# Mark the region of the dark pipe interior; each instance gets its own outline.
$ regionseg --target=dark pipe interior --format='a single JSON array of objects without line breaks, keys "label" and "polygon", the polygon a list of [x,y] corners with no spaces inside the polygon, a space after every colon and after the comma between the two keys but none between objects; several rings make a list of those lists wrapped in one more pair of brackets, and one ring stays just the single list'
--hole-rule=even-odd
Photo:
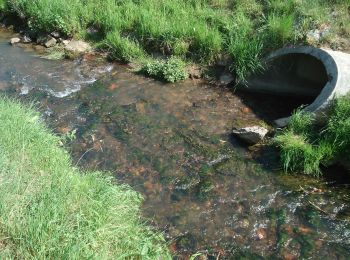
[{"label": "dark pipe interior", "polygon": [[314,97],[318,96],[321,91],[328,81],[327,72],[322,62],[314,57],[306,54],[289,54],[274,59],[268,63],[265,71],[260,74],[252,76],[248,81],[248,90],[255,91],[259,91],[267,93],[272,93],[280,95],[295,96],[303,96]]},{"label": "dark pipe interior", "polygon": [[240,87],[237,93],[243,100],[248,105],[265,120],[274,120],[283,117],[290,116],[295,109],[301,106],[310,105],[320,93],[328,81],[328,77],[327,72],[322,62],[314,57],[306,54],[289,54],[273,59],[262,73],[251,76],[248,80],[248,86],[244,86]]}]

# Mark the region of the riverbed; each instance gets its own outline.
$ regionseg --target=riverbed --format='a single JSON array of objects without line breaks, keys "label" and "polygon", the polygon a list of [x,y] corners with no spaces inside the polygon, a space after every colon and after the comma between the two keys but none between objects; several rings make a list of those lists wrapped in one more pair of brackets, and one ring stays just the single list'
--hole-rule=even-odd
[{"label": "riverbed", "polygon": [[[234,92],[230,89],[213,86],[201,80],[188,80],[182,83],[166,84],[132,73],[127,66],[108,62],[98,55],[87,54],[75,60],[49,60],[42,57],[44,53],[30,45],[14,47],[8,44],[12,32],[0,31],[0,91],[28,103],[35,103],[44,120],[54,132],[64,137],[64,146],[72,153],[73,163],[78,167],[101,170],[113,175],[117,182],[128,184],[144,196],[143,215],[154,227],[164,232],[175,259],[188,259],[190,255],[199,252],[210,259],[229,259],[243,257],[250,259],[276,258],[289,259],[305,258],[350,259],[350,184],[330,178],[318,179],[297,175],[283,173],[278,162],[278,154],[274,149],[257,147],[249,149],[230,134],[233,127],[257,124],[269,124],[271,120],[289,113],[295,104],[282,98],[277,104],[281,109],[269,106],[276,98]],[[344,168],[335,168],[330,172],[334,175],[346,175]]]}]

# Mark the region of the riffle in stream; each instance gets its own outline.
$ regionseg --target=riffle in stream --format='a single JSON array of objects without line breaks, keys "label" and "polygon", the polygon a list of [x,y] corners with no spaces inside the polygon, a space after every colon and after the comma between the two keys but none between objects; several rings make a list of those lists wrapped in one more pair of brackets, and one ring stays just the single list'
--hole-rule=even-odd
[{"label": "riffle in stream", "polygon": [[[281,172],[275,151],[265,148],[257,152],[249,151],[229,134],[233,126],[259,123],[264,116],[275,113],[276,109],[265,106],[257,113],[255,109],[260,97],[253,97],[210,86],[202,82],[188,81],[176,84],[165,84],[133,74],[124,66],[108,63],[97,57],[89,55],[74,61],[55,61],[42,59],[30,46],[25,48],[13,47],[8,44],[10,33],[0,31],[0,90],[8,95],[14,96],[26,102],[36,101],[47,124],[59,134],[67,136],[74,132],[76,137],[68,140],[66,145],[77,165],[86,168],[110,171],[119,182],[129,184],[146,198],[143,207],[144,216],[157,228],[164,232],[175,259],[185,259],[197,252],[201,252],[210,259],[229,259],[243,257],[250,259],[277,258],[290,259],[303,258],[350,259],[350,185],[336,183],[323,179],[318,180],[309,177],[288,175]],[[265,99],[261,104],[270,100]]]}]

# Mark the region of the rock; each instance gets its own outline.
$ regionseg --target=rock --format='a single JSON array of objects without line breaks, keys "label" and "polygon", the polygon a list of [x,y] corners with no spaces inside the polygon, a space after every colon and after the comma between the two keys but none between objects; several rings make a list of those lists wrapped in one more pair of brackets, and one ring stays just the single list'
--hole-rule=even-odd
[{"label": "rock", "polygon": [[13,45],[14,45],[20,42],[21,41],[20,38],[16,37],[12,38],[11,37],[10,44]]},{"label": "rock", "polygon": [[22,39],[22,42],[25,43],[31,43],[32,41],[32,40],[28,35],[24,35]]},{"label": "rock", "polygon": [[52,32],[50,35],[53,37],[57,39],[61,37],[61,36],[59,32]]},{"label": "rock", "polygon": [[65,45],[65,50],[69,52],[78,53],[83,53],[89,51],[91,48],[91,46],[87,43],[83,41],[79,40],[80,41],[73,40],[71,41]]},{"label": "rock", "polygon": [[306,39],[309,44],[316,44],[320,42],[324,39],[330,35],[330,31],[329,28],[326,27],[322,29],[316,29],[308,32],[306,36]]},{"label": "rock", "polygon": [[48,48],[54,47],[57,43],[57,40],[55,38],[51,37],[49,37],[49,38],[44,44],[45,47]]},{"label": "rock", "polygon": [[219,79],[221,85],[222,84],[227,85],[234,81],[234,78],[232,74],[230,73],[225,73],[221,75]]},{"label": "rock", "polygon": [[237,137],[250,144],[256,144],[263,140],[267,134],[268,133],[268,129],[258,126],[253,126],[251,127],[247,127],[233,130],[233,134],[237,136]]},{"label": "rock", "polygon": [[309,44],[315,44],[319,42],[320,40],[320,31],[318,29],[314,29],[316,30],[310,31],[308,32],[306,36],[306,39]]}]

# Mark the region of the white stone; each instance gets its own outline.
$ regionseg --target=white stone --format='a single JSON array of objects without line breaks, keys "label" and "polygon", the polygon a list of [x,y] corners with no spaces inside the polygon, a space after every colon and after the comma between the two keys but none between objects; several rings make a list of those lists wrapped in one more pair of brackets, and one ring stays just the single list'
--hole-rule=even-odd
[{"label": "white stone", "polygon": [[268,131],[266,128],[258,126],[250,126],[252,127],[247,127],[233,130],[233,134],[237,136],[237,137],[250,144],[256,144],[260,142],[264,139],[268,132]]},{"label": "white stone", "polygon": [[12,38],[11,37],[10,44],[13,45],[14,45],[20,42],[21,41],[20,38],[16,37]]}]

